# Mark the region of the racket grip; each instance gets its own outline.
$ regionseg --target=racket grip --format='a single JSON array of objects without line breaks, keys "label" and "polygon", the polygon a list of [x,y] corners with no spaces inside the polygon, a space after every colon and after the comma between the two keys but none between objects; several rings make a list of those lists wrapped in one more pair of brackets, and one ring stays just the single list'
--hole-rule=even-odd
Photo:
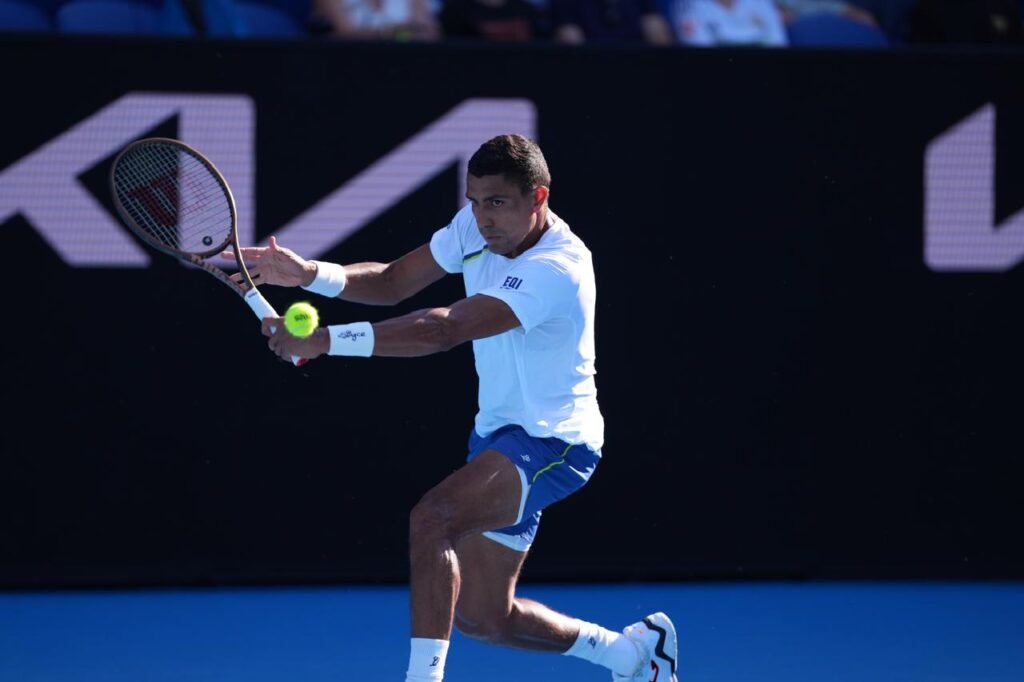
[{"label": "racket grip", "polygon": [[[278,317],[277,313],[271,305],[255,287],[244,294],[244,298],[246,302],[260,320],[269,317]],[[292,356],[291,360],[296,367],[304,365],[309,359]],[[271,330],[276,333],[276,327],[271,326]]]}]

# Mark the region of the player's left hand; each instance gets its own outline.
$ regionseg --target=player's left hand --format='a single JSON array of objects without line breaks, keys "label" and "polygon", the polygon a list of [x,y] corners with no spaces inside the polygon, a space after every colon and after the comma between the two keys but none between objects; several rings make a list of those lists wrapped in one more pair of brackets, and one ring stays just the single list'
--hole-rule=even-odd
[{"label": "player's left hand", "polygon": [[[265,284],[289,287],[295,287],[311,283],[316,274],[317,269],[314,262],[305,260],[293,251],[277,244],[275,236],[271,236],[267,247],[243,247],[238,250],[246,265],[255,286]],[[231,275],[231,279],[239,284],[245,284],[241,272]],[[235,255],[230,248],[221,253],[223,258],[234,259]]]}]

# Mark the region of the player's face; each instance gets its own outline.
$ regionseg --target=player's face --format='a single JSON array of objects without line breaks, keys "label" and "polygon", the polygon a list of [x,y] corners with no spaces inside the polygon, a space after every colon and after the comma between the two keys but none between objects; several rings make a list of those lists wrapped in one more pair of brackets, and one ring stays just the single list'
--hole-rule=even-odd
[{"label": "player's face", "polygon": [[467,174],[467,197],[472,205],[479,231],[486,241],[489,252],[513,258],[534,244],[541,234],[542,213],[548,192],[547,187],[539,187],[525,195],[517,185],[507,180],[501,175],[490,175],[479,177]]}]

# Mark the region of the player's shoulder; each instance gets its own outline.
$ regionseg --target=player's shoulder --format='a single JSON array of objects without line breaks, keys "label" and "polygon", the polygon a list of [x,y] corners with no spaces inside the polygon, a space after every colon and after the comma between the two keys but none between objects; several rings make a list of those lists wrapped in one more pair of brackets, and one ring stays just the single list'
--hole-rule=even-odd
[{"label": "player's shoulder", "polygon": [[457,212],[446,227],[439,230],[434,238],[451,243],[457,243],[463,254],[479,251],[486,245],[479,232],[471,205],[466,205]]},{"label": "player's shoulder", "polygon": [[573,232],[567,222],[552,212],[549,216],[550,222],[547,232],[537,245],[540,248],[532,249],[534,258],[561,260],[571,263],[590,263],[592,255],[589,249],[581,238]]},{"label": "player's shoulder", "polygon": [[476,223],[471,204],[467,204],[457,211],[451,221],[447,226],[447,229],[454,229],[460,231],[465,231],[469,229],[475,229]]},{"label": "player's shoulder", "polygon": [[523,261],[522,266],[524,270],[538,269],[575,284],[593,278],[593,267],[590,251],[579,237],[570,230],[568,224],[554,216],[549,228],[537,244],[522,255]]}]

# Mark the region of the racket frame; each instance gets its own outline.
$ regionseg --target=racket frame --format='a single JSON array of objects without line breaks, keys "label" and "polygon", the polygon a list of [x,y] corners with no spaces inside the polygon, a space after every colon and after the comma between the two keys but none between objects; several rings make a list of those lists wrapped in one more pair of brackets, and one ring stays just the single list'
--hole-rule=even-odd
[{"label": "racket frame", "polygon": [[[150,246],[161,252],[192,264],[219,280],[240,296],[260,319],[270,316],[278,317],[277,312],[257,288],[241,255],[237,226],[237,216],[235,199],[227,181],[213,162],[198,150],[179,140],[163,137],[150,137],[136,140],[125,147],[115,158],[110,169],[109,180],[115,207],[121,219],[132,232]],[[206,251],[194,252],[175,249],[152,237],[147,230],[142,228],[121,201],[116,180],[116,171],[123,157],[143,146],[162,145],[174,147],[192,157],[205,167],[223,191],[229,207],[231,223],[228,239]],[[230,245],[245,287],[235,282],[227,272],[211,263],[207,259],[220,253]],[[306,359],[293,356],[291,361],[297,366],[304,364]]]}]

